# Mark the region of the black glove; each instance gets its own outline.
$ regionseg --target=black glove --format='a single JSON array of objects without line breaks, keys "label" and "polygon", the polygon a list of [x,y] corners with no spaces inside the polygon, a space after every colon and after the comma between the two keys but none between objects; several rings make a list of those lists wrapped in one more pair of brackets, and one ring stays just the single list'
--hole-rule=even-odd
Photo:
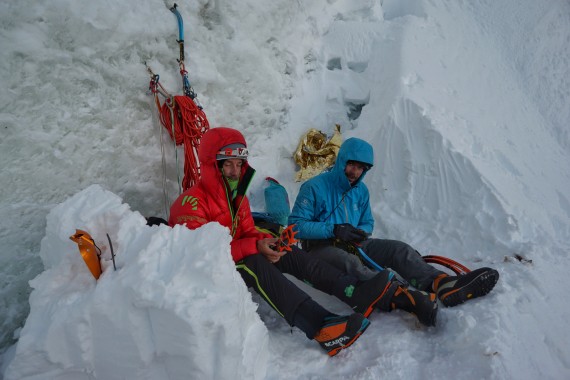
[{"label": "black glove", "polygon": [[168,223],[165,219],[158,217],[151,216],[151,217],[146,218],[147,222],[147,225],[150,226],[165,224],[168,225]]},{"label": "black glove", "polygon": [[354,227],[350,224],[347,223],[343,224],[335,224],[334,227],[333,232],[336,238],[342,241],[346,242],[350,242],[359,243],[367,239],[369,234],[362,230]]}]

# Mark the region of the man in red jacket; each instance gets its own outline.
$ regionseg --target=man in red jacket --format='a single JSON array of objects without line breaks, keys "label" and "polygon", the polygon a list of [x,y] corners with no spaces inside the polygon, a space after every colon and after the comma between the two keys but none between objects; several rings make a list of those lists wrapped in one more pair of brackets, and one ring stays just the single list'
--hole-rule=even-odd
[{"label": "man in red jacket", "polygon": [[[396,289],[388,273],[383,273],[365,282],[360,282],[354,277],[312,257],[294,246],[292,252],[279,252],[274,249],[278,239],[259,232],[255,227],[248,200],[245,193],[255,172],[249,165],[247,160],[248,152],[244,138],[239,131],[224,127],[210,129],[202,138],[198,151],[201,167],[201,179],[197,184],[179,196],[171,207],[169,222],[171,226],[182,224],[193,230],[209,222],[217,222],[229,228],[232,237],[231,254],[238,270],[247,286],[252,288],[291,325],[300,328],[308,338],[317,340],[330,356],[349,346],[362,334],[369,324],[367,317],[375,307],[389,307]],[[316,288],[339,298],[351,306],[356,312],[347,316],[341,316],[331,313],[316,302],[282,274],[288,273],[311,284]]]}]

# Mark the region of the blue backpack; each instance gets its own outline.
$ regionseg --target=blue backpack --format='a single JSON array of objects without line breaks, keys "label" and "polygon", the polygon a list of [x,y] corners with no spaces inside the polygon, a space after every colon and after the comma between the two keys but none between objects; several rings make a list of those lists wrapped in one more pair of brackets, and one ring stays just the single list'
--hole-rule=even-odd
[{"label": "blue backpack", "polygon": [[266,211],[274,222],[278,223],[282,226],[287,226],[290,213],[290,205],[288,195],[286,190],[276,179],[269,177],[265,177],[268,184],[264,191]]}]

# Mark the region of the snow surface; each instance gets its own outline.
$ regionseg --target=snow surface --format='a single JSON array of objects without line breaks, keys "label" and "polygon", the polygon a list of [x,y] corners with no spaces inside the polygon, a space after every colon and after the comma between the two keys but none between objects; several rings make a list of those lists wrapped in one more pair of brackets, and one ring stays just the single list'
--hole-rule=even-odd
[{"label": "snow surface", "polygon": [[[179,95],[177,27],[169,2],[57,0],[43,2],[6,0],[0,3],[0,130],[0,184],[0,313],[1,377],[8,379],[169,379],[193,378],[296,379],[458,378],[471,379],[570,379],[570,337],[566,288],[570,234],[570,3],[566,0],[446,1],[442,0],[206,1],[177,2],[185,23],[186,63],[190,78],[212,126],[227,125],[242,130],[251,148],[251,164],[259,171],[249,192],[254,211],[264,211],[263,178],[268,175],[279,179],[294,200],[300,184],[294,182],[295,165],[291,157],[301,135],[313,127],[331,135],[335,124],[341,124],[344,138],[358,136],[374,144],[377,163],[367,177],[377,224],[373,235],[406,241],[422,252],[447,255],[473,268],[492,265],[502,276],[491,295],[439,313],[437,328],[424,328],[410,315],[400,312],[371,315],[371,328],[349,349],[330,359],[297,328],[292,329],[242,282],[230,259],[228,230],[212,223],[197,230],[146,226],[144,216],[166,216],[166,206],[177,194],[175,153],[170,143],[165,146],[166,168],[162,166],[160,133],[148,88],[147,61],[169,91]],[[104,253],[104,273],[96,283],[69,237],[77,228],[89,230]],[[345,312],[347,307],[335,299],[297,283],[333,312]],[[113,271],[106,234],[111,238],[117,257],[117,271]]]}]

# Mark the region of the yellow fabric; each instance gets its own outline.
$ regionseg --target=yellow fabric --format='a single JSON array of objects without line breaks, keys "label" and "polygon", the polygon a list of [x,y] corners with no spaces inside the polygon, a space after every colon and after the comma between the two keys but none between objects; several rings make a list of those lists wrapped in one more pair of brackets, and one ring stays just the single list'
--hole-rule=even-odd
[{"label": "yellow fabric", "polygon": [[296,175],[295,179],[297,182],[306,180],[313,177],[334,164],[339,150],[342,143],[342,136],[340,130],[340,125],[336,124],[332,138],[328,139],[326,134],[313,128],[308,131],[301,139],[295,152],[294,159],[297,164],[300,168]]}]

